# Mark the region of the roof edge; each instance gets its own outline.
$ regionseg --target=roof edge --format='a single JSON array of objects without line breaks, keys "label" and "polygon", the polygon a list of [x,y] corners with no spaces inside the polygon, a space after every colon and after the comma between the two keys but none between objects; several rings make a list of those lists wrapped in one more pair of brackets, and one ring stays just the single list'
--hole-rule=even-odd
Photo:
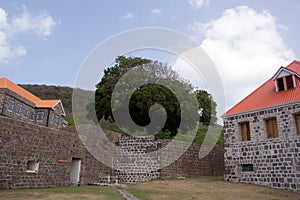
[{"label": "roof edge", "polygon": [[283,104],[280,104],[272,106],[269,106],[261,108],[250,110],[242,112],[240,112],[232,114],[226,115],[222,115],[222,117],[223,119],[229,117],[235,116],[237,115],[248,114],[261,111],[268,109],[272,109],[277,108],[284,106],[292,105],[296,103],[300,103],[300,101],[295,101],[287,103]]}]

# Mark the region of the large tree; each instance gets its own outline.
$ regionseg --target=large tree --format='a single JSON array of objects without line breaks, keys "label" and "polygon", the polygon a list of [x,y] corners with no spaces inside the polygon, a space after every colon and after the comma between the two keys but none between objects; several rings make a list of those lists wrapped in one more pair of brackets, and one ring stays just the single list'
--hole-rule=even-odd
[{"label": "large tree", "polygon": [[118,56],[115,61],[115,65],[104,70],[104,75],[101,80],[96,86],[95,101],[95,107],[96,113],[98,120],[102,119],[103,118],[106,120],[113,120],[112,112],[111,107],[111,99],[112,93],[116,84],[118,81],[122,76],[124,74],[131,69],[137,66],[148,63],[151,63],[152,61],[148,59],[144,59],[136,57],[134,58],[130,58],[132,57],[127,58],[123,56]]},{"label": "large tree", "polygon": [[[148,74],[149,78],[158,77],[161,82],[165,82],[172,85],[173,90],[176,90],[177,94],[185,101],[180,103],[184,106],[186,111],[189,104],[190,99],[188,93],[195,92],[191,84],[180,78],[177,73],[173,71],[170,67],[157,62],[147,59],[118,56],[115,65],[106,69],[101,80],[97,85],[95,100],[95,107],[98,120],[103,118],[106,120],[114,121],[113,113],[120,113],[124,112],[121,110],[113,112],[111,106],[112,94],[117,83],[124,74],[130,70],[134,70],[138,66],[146,65],[151,67],[144,70],[149,70]],[[175,135],[181,122],[182,109],[175,94],[167,87],[161,84],[155,84],[151,83],[142,86],[136,89],[132,95],[129,102],[129,111],[132,119],[138,126],[147,126],[151,121],[149,115],[149,111],[150,107],[156,104],[159,104],[163,106],[166,112],[167,116],[166,122],[162,130],[164,132],[168,132],[167,138]],[[209,124],[212,118],[214,122],[214,118],[209,117],[210,114],[215,114],[215,108],[216,105],[209,94],[205,91],[197,90],[196,94],[198,102],[198,107],[190,110],[185,115],[192,115],[198,112],[197,108],[202,107],[202,116],[200,117],[200,121],[205,124]],[[140,81],[141,77],[136,76],[134,81]],[[179,88],[185,88],[181,94]],[[213,111],[207,109],[214,109]]]}]

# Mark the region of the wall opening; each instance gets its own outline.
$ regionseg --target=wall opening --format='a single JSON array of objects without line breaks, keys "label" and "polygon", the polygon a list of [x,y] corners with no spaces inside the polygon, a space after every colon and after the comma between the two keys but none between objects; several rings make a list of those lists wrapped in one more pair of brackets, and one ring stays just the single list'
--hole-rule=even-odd
[{"label": "wall opening", "polygon": [[254,171],[253,168],[253,164],[242,164],[242,172],[253,172]]},{"label": "wall opening", "polygon": [[73,185],[79,185],[80,179],[80,175],[81,163],[81,159],[79,158],[75,158],[73,157],[71,162],[70,177],[70,183]]},{"label": "wall opening", "polygon": [[27,164],[26,172],[35,173],[37,173],[39,169],[39,161],[28,161]]},{"label": "wall opening", "polygon": [[300,114],[298,113],[295,115],[294,116],[296,125],[297,135],[300,135]]}]

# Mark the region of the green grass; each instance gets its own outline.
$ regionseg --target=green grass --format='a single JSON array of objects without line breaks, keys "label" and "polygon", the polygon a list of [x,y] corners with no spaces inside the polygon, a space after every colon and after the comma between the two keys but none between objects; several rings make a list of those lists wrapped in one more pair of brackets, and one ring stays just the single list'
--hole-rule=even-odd
[{"label": "green grass", "polygon": [[[219,125],[215,125],[209,128],[209,130],[207,126],[200,125],[200,126],[197,131],[196,135],[194,139],[186,135],[178,136],[176,140],[181,141],[193,141],[194,144],[202,144],[204,140],[207,135],[212,136],[211,138],[213,138],[219,136],[217,142],[211,141],[212,145],[216,146],[217,147],[223,147],[224,145],[224,136],[222,132],[223,127]],[[109,130],[113,132],[119,133],[123,136],[129,136],[129,135],[120,129],[115,123],[106,121],[103,119],[101,120],[100,121],[100,126],[104,129]],[[171,139],[173,138],[169,137],[170,133],[168,131],[166,132],[160,132],[159,135],[155,135],[157,139]]]},{"label": "green grass", "polygon": [[[141,200],[170,200],[191,200],[195,199],[216,200],[256,200],[260,199],[267,200],[295,200],[300,199],[300,194],[294,192],[260,186],[255,185],[224,182],[222,177],[202,177],[200,178],[174,179],[164,180],[157,180],[135,185],[130,185],[126,190]],[[35,189],[0,190],[0,200],[62,200],[85,200],[117,200],[123,199],[115,187],[95,186],[82,186],[78,187],[63,187],[57,188]]]},{"label": "green grass", "polygon": [[70,199],[74,200],[89,199],[100,199],[115,200],[122,199],[118,191],[113,187],[86,186],[82,186],[78,187],[64,187],[54,188],[32,189],[26,189],[4,190],[0,190],[0,200],[51,200]]},{"label": "green grass", "polygon": [[260,199],[267,200],[295,200],[300,199],[300,194],[293,192],[277,189],[254,185],[246,184],[224,182],[222,177],[203,177],[199,178],[178,179],[164,180],[158,180],[145,183],[137,185],[131,185],[128,189],[128,191],[139,199],[146,200],[154,200],[158,199],[162,200],[166,199],[179,200],[186,199],[190,200],[194,199],[217,200],[256,200]]}]

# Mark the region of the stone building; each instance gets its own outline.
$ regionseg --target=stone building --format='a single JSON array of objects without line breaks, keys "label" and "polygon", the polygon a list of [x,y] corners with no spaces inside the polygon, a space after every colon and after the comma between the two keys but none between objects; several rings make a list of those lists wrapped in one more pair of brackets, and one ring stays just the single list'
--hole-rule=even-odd
[{"label": "stone building", "polygon": [[59,127],[63,126],[65,113],[61,100],[42,100],[36,96],[14,83],[9,80],[5,78],[0,78],[0,115],[5,116],[24,121],[41,125],[48,127]]},{"label": "stone building", "polygon": [[258,184],[278,188],[292,190],[300,192],[300,61],[294,61],[286,67],[280,67],[278,71],[268,80],[246,97],[230,109],[223,115],[224,123],[225,152],[224,156],[225,162],[225,173],[224,178],[228,181]]}]

